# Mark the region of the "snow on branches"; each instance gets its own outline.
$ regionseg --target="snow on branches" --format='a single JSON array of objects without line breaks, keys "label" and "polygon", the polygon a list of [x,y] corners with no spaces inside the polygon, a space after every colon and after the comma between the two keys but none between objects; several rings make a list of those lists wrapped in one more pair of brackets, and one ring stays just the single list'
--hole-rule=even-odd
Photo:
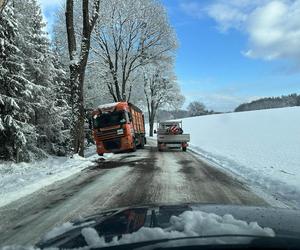
[{"label": "snow on branches", "polygon": [[57,153],[57,147],[63,147],[61,140],[60,129],[63,125],[60,110],[61,108],[56,103],[58,96],[56,89],[59,84],[58,76],[60,71],[59,66],[54,64],[55,58],[54,53],[50,47],[50,42],[48,37],[44,30],[44,24],[40,8],[36,0],[14,0],[13,2],[9,1],[2,12],[0,26],[0,142],[1,146],[0,151],[0,159],[19,161],[29,161],[35,158],[39,158],[44,156],[48,153]]}]

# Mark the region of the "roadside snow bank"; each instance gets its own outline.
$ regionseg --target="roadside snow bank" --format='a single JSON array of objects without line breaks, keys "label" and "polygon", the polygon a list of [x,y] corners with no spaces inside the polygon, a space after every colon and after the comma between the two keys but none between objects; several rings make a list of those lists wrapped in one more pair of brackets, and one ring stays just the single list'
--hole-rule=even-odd
[{"label": "roadside snow bank", "polygon": [[[165,229],[159,228],[150,228],[144,227],[134,233],[125,235],[123,235],[119,240],[118,237],[113,238],[112,242],[107,243],[103,237],[99,237],[97,231],[93,228],[86,228],[82,229],[82,234],[90,247],[96,248],[140,242],[157,240],[162,239],[166,239],[186,237],[222,235],[230,234],[262,236],[270,237],[274,237],[275,235],[274,231],[269,228],[263,228],[256,222],[251,222],[249,223],[245,221],[235,219],[232,215],[228,215],[220,216],[215,214],[198,211],[187,211],[178,216],[172,216],[170,220],[170,227]],[[247,242],[248,238],[242,238],[241,240]],[[219,237],[215,240],[220,243],[220,239]]]},{"label": "roadside snow bank", "polygon": [[251,184],[255,187],[259,187],[276,198],[292,206],[300,208],[300,107],[293,107],[291,108],[286,108],[234,113],[187,118],[183,119],[183,124],[184,132],[191,134],[191,148],[209,160],[226,169],[245,178]]},{"label": "roadside snow bank", "polygon": [[[47,159],[30,163],[17,163],[10,162],[0,163],[0,207],[8,204],[18,199],[34,192],[57,181],[61,180],[81,171],[83,169],[94,164],[94,161],[99,157],[95,153],[95,148],[89,148],[86,153],[90,157],[85,158],[75,155],[71,158],[67,157],[50,157]],[[106,157],[111,157],[111,155],[107,155]]]}]

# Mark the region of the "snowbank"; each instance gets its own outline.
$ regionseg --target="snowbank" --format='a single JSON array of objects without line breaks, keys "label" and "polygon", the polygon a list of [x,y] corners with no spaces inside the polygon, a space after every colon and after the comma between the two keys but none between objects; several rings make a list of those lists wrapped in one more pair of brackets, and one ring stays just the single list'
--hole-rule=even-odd
[{"label": "snowbank", "polygon": [[[76,173],[89,166],[92,166],[98,157],[95,153],[95,148],[91,146],[85,154],[89,156],[86,159],[75,154],[73,158],[65,157],[50,157],[45,160],[28,163],[18,163],[18,164],[11,162],[0,163],[0,207],[36,191],[59,180],[66,178]],[[112,155],[108,155],[105,157],[109,157]]]},{"label": "snowbank", "polygon": [[220,166],[232,172],[241,176],[255,187],[259,187],[277,199],[283,201],[288,205],[300,208],[300,107],[293,107],[291,108],[286,108],[224,114],[204,116],[183,119],[184,132],[191,133],[191,148],[206,158]]},{"label": "snowbank", "polygon": [[[232,234],[261,236],[272,237],[276,236],[273,230],[269,228],[263,228],[256,222],[251,222],[249,223],[245,221],[235,219],[232,215],[228,215],[220,216],[215,214],[202,212],[203,211],[187,211],[178,216],[172,216],[170,220],[170,227],[165,229],[159,228],[151,228],[143,227],[135,233],[124,235],[119,239],[115,237],[112,242],[105,242],[104,238],[99,236],[96,230],[92,228],[86,228],[82,229],[82,234],[90,247],[98,248],[110,246],[127,244],[132,243],[165,239],[200,236],[221,235]],[[242,241],[248,240],[243,237]],[[220,239],[216,239],[220,244]]]}]

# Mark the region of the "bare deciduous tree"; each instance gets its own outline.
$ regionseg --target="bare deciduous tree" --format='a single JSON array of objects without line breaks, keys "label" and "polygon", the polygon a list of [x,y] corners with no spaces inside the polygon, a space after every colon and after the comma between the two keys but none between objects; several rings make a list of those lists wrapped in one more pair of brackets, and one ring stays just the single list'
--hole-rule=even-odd
[{"label": "bare deciduous tree", "polygon": [[88,0],[82,0],[82,26],[81,41],[78,49],[77,45],[74,22],[74,0],[66,0],[66,21],[68,44],[70,63],[70,83],[71,87],[72,109],[72,124],[71,131],[73,152],[83,156],[84,154],[84,118],[85,114],[84,107],[84,99],[83,90],[85,73],[90,49],[91,39],[91,35],[99,16],[100,0],[93,0],[92,8],[92,16],[90,16],[90,9],[89,11],[90,4]]},{"label": "bare deciduous tree", "polygon": [[164,64],[154,65],[148,65],[145,70],[143,75],[144,79],[144,91],[146,99],[149,121],[149,135],[153,137],[153,131],[154,123],[157,112],[157,110],[163,106],[169,106],[175,109],[183,105],[184,97],[180,94],[180,89],[173,74],[172,70],[172,66],[167,64],[164,61]]},{"label": "bare deciduous tree", "polygon": [[193,116],[197,116],[204,115],[208,113],[204,104],[198,101],[193,101],[188,105],[187,109],[189,113],[189,115],[193,117]]},{"label": "bare deciduous tree", "polygon": [[103,71],[106,76],[106,83],[110,93],[113,97],[115,101],[129,101],[135,80],[134,72],[143,66],[153,62],[161,60],[162,57],[169,53],[173,53],[177,46],[176,38],[173,30],[169,24],[165,11],[161,4],[156,1],[150,0],[107,0],[105,3],[105,13],[103,13],[103,21],[100,26],[98,24],[93,37],[93,51],[97,56],[100,64],[99,68]]}]

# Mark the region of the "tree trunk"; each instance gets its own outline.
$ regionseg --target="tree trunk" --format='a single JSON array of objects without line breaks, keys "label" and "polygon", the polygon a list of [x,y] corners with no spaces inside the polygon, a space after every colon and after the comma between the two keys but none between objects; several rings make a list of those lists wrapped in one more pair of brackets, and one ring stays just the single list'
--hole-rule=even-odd
[{"label": "tree trunk", "polygon": [[149,136],[152,137],[153,137],[154,124],[155,120],[155,114],[153,110],[151,109],[149,117]]},{"label": "tree trunk", "polygon": [[85,133],[84,128],[85,118],[84,99],[83,91],[84,81],[85,71],[86,65],[84,65],[83,70],[82,68],[79,77],[79,86],[80,90],[78,106],[79,111],[78,126],[78,152],[80,156],[84,156],[84,145]]},{"label": "tree trunk", "polygon": [[84,129],[85,115],[83,90],[85,73],[90,47],[90,41],[91,33],[99,16],[99,12],[100,0],[94,0],[93,11],[94,12],[91,21],[89,15],[89,0],[82,0],[83,23],[80,53],[78,57],[76,57],[77,53],[77,49],[74,25],[73,14],[73,0],[66,0],[66,21],[68,40],[68,45],[70,60],[70,81],[71,87],[72,109],[72,113],[71,136],[73,151],[74,153],[78,153],[80,156],[84,156],[84,137],[85,139]]},{"label": "tree trunk", "polygon": [[149,133],[150,137],[153,137],[154,121],[153,118],[152,120],[151,118],[149,121]]},{"label": "tree trunk", "polygon": [[79,126],[78,122],[79,112],[78,106],[79,100],[79,95],[80,91],[78,89],[78,69],[77,65],[73,65],[71,64],[69,68],[70,68],[70,77],[71,97],[71,128],[70,132],[71,136],[71,148],[74,153],[78,153],[79,149],[79,143],[78,136],[77,136],[79,131],[78,130]]},{"label": "tree trunk", "polygon": [[[84,84],[85,72],[88,58],[88,54],[84,54],[80,63],[81,67],[69,67],[74,71],[71,75],[77,76],[72,85],[75,89],[73,97],[73,120],[74,118],[72,129],[73,127],[72,136],[73,141],[72,144],[74,152],[78,154],[83,157],[84,155],[84,141],[85,137],[84,128],[85,119],[84,98],[83,88]],[[89,44],[87,42],[86,47],[89,48]]]},{"label": "tree trunk", "polygon": [[84,119],[85,115],[84,104],[83,87],[84,81],[84,71],[78,67],[70,67],[71,75],[75,77],[75,78],[71,80],[72,92],[71,97],[72,95],[72,113],[71,136],[71,142],[72,148],[74,153],[78,153],[82,158],[84,155]]}]

